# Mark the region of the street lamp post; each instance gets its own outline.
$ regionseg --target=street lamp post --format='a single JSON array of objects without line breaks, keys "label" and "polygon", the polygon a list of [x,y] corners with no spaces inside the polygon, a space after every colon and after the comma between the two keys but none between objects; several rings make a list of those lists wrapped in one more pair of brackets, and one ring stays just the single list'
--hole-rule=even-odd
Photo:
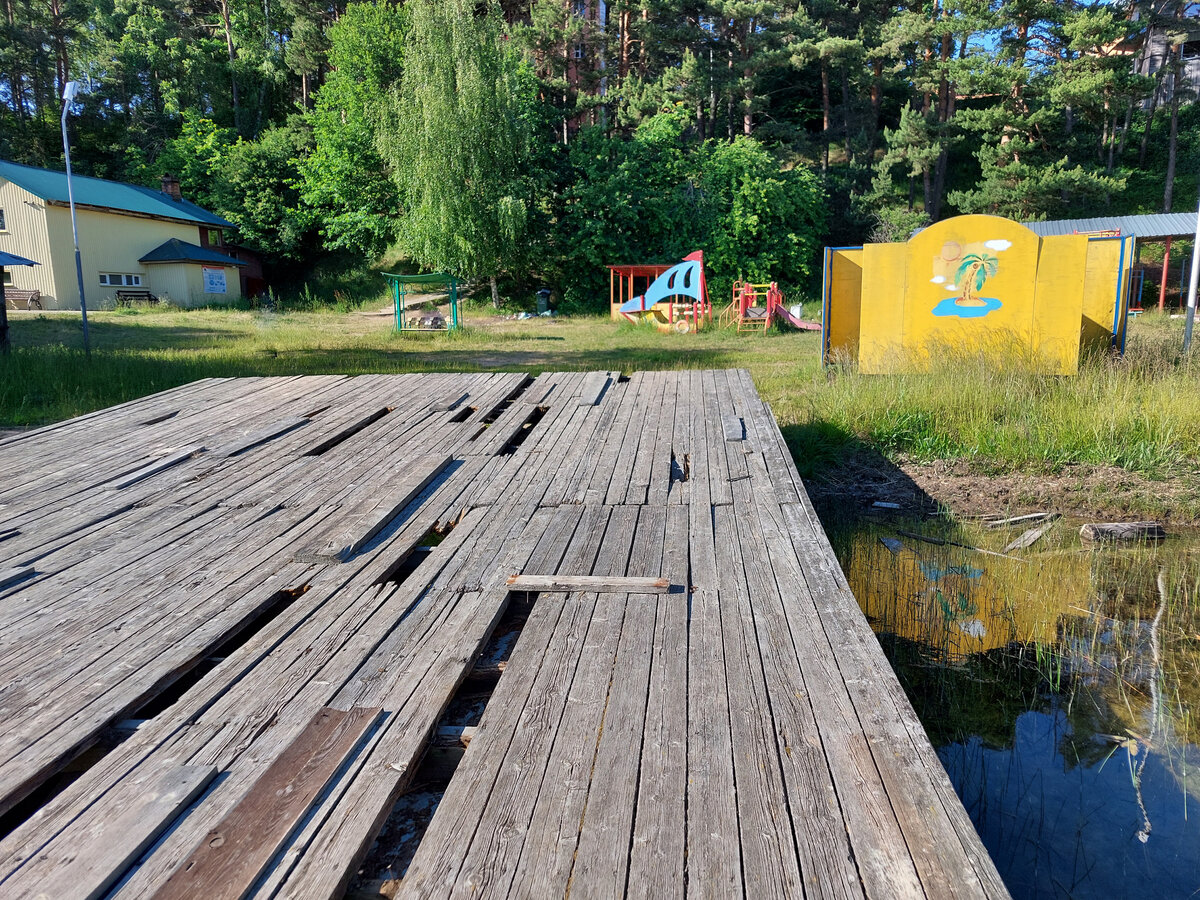
[{"label": "street lamp post", "polygon": [[68,193],[74,242],[74,249],[82,323],[84,351],[90,355],[90,348],[86,304],[76,217],[76,209],[73,194],[71,166],[67,122],[67,117],[79,89],[79,82],[69,81],[64,88],[61,124],[66,169]]}]

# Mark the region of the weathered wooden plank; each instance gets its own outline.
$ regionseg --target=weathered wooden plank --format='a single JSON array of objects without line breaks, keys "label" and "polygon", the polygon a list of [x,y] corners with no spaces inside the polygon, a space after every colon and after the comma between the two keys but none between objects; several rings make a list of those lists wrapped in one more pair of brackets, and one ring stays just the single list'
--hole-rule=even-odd
[{"label": "weathered wooden plank", "polygon": [[204,452],[206,448],[202,445],[194,445],[178,452],[158,460],[112,482],[108,485],[109,489],[118,490],[128,487],[172,467],[195,457]]},{"label": "weathered wooden plank", "polygon": [[432,456],[419,458],[413,462],[411,470],[397,484],[382,487],[376,500],[353,515],[324,546],[322,553],[345,561],[358,552],[373,538],[399,513],[412,502],[450,462],[450,456]]},{"label": "weathered wooden plank", "polygon": [[217,900],[241,900],[344,761],[379,716],[380,708],[356,708],[348,712],[329,709],[322,710],[287,750],[268,769],[237,806],[212,830],[155,895],[160,900],[201,897]]},{"label": "weathered wooden plank", "polygon": [[[672,583],[668,578],[648,577],[593,575],[535,575],[513,574],[506,581],[512,591],[526,591],[577,592],[577,591],[658,594],[672,592]],[[682,594],[683,588],[679,585],[678,589]]]},{"label": "weathered wooden plank", "polygon": [[289,417],[251,433],[227,447],[222,449],[221,455],[227,458],[237,456],[289,432],[309,424],[309,419],[301,417]]},{"label": "weathered wooden plank", "polygon": [[[684,897],[687,828],[688,744],[688,704],[680,702],[680,693],[688,684],[689,637],[687,607],[682,603],[660,598],[657,609],[649,690],[642,741],[642,756],[638,776],[636,808],[627,881],[646,897]],[[688,573],[688,510],[679,504],[667,507],[662,568],[673,581],[686,582]],[[713,895],[723,880],[706,888]],[[631,602],[644,601],[644,597],[636,597]]]},{"label": "weathered wooden plank", "polygon": [[111,815],[93,821],[90,826],[70,830],[68,846],[56,852],[42,854],[16,878],[5,882],[0,890],[7,898],[77,898],[81,900],[99,900],[122,875],[216,776],[216,768],[212,766],[182,766],[170,770],[162,777],[144,787],[133,803],[111,811]]},{"label": "weathered wooden plank", "polygon": [[1031,546],[1053,527],[1054,521],[1052,520],[1037,527],[1027,530],[1003,548],[1003,552],[1010,553],[1019,549],[1026,549]]},{"label": "weathered wooden plank", "polygon": [[733,415],[724,415],[721,419],[724,438],[727,441],[742,441],[745,437],[745,426],[743,420],[739,416]]},{"label": "weathered wooden plank", "polygon": [[8,587],[29,578],[35,574],[35,569],[31,566],[21,566],[0,570],[0,589]]},{"label": "weathered wooden plank", "polygon": [[587,374],[579,388],[578,406],[593,406],[599,403],[601,398],[612,379],[608,373],[602,372],[592,372]]}]

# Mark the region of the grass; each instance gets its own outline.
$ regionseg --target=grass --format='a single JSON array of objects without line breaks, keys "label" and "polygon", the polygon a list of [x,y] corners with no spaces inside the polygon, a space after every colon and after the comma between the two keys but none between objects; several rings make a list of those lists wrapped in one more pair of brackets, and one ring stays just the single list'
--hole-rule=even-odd
[{"label": "grass", "polygon": [[860,375],[849,369],[821,369],[816,334],[773,333],[766,336],[716,330],[692,336],[668,335],[592,317],[499,321],[486,306],[468,308],[462,332],[438,335],[398,335],[375,303],[360,310],[254,311],[137,309],[95,313],[90,318],[94,351],[89,359],[81,353],[78,318],[71,314],[13,315],[13,354],[0,360],[0,427],[44,424],[208,376],[483,370],[527,371],[596,369],[633,370],[745,366],[779,420],[803,473],[813,474],[857,448],[873,447],[893,459],[903,456],[919,462],[966,457],[980,473],[1052,472],[1072,464],[1115,466],[1161,479],[1190,477],[1200,465],[1200,358],[1180,356],[1182,321],[1148,313],[1134,322],[1124,358],[1091,355],[1076,377],[1038,376],[1012,365],[983,359],[947,360],[929,374],[885,377]]}]

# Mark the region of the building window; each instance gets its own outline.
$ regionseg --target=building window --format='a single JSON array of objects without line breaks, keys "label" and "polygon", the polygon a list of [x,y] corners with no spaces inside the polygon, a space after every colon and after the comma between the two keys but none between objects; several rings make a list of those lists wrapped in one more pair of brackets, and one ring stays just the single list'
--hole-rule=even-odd
[{"label": "building window", "polygon": [[140,287],[142,284],[142,276],[137,274],[100,273],[100,284],[109,286],[124,287]]},{"label": "building window", "polygon": [[218,247],[222,246],[222,233],[220,229],[207,229],[207,240],[209,245],[212,246]]},{"label": "building window", "polygon": [[573,53],[575,60],[583,60],[585,51],[584,44],[579,43],[574,46]]},{"label": "building window", "polygon": [[7,269],[5,269],[3,273],[3,284],[10,287],[13,283],[13,279],[12,272]]},{"label": "building window", "polygon": [[0,208],[0,232],[4,232],[7,231],[5,216],[3,208]]},{"label": "building window", "polygon": [[586,0],[575,0],[573,5],[575,15],[581,18],[585,18],[588,12]]}]

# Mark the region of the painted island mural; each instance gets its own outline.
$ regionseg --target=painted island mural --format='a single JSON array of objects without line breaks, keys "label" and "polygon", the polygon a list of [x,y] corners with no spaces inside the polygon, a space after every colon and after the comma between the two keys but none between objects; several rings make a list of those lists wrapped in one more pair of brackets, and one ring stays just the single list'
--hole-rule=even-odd
[{"label": "painted island mural", "polygon": [[867,374],[921,371],[946,354],[997,354],[1051,374],[1075,374],[1083,345],[1121,345],[1133,238],[1067,235],[1042,238],[1021,224],[996,216],[970,215],[945,220],[916,233],[908,242],[826,249],[824,267],[823,343],[825,361],[854,361]]}]

